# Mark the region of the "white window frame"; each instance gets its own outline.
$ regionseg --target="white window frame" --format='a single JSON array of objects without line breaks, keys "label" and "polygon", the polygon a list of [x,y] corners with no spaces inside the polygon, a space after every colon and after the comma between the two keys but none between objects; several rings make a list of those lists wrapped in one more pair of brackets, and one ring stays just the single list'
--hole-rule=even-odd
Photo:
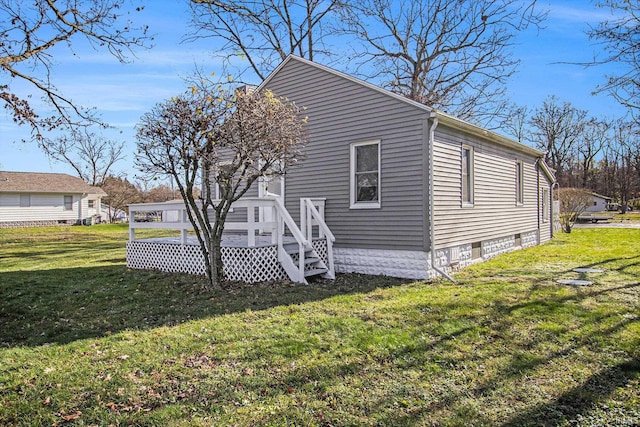
[{"label": "white window frame", "polygon": [[[461,164],[460,162],[461,181],[460,194],[462,207],[473,207],[475,198],[474,183],[475,180],[474,175],[474,150],[473,146],[463,144],[461,147],[460,156]],[[463,171],[465,150],[469,152],[468,165],[467,181],[468,189],[468,197],[465,201],[464,195],[465,177],[464,169]]]},{"label": "white window frame", "polygon": [[516,160],[515,165],[515,187],[516,205],[520,206],[524,205],[525,198],[524,197],[524,163],[520,160]]},{"label": "white window frame", "polygon": [[[373,209],[381,207],[381,140],[378,139],[353,143],[350,146],[350,209]],[[357,184],[356,173],[357,161],[356,157],[357,147],[365,146],[367,145],[377,145],[378,167],[377,172],[378,178],[377,197],[377,201],[357,201]]]},{"label": "white window frame", "polygon": [[30,194],[21,194],[20,197],[19,206],[22,207],[31,207],[31,198]]},{"label": "white window frame", "polygon": [[[73,211],[73,195],[64,195],[63,198],[63,210],[68,211]],[[70,198],[71,202],[70,203],[70,207],[67,207],[67,198]]]},{"label": "white window frame", "polygon": [[551,203],[550,196],[550,192],[548,188],[543,188],[542,191],[542,211],[543,209],[542,219],[543,223],[545,223],[549,222],[550,218],[550,209]]},{"label": "white window frame", "polygon": [[87,207],[90,209],[95,209],[95,199],[88,199],[87,202]]}]

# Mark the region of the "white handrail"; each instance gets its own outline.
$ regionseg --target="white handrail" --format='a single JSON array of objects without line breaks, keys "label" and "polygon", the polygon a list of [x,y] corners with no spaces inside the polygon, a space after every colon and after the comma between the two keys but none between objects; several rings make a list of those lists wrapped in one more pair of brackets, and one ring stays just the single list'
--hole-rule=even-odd
[{"label": "white handrail", "polygon": [[[305,237],[282,203],[280,198],[273,198],[273,202],[278,216],[282,221],[278,220],[278,258],[290,277],[298,283],[307,283],[304,273],[305,261],[305,253],[307,249],[311,247],[310,243]],[[298,264],[297,268],[293,263],[291,257],[286,252],[282,240],[282,236],[285,230],[281,228],[280,224],[286,225],[289,230],[296,241],[298,245]]]},{"label": "white handrail", "polygon": [[307,240],[289,213],[284,206],[279,198],[272,198],[273,201],[277,209],[277,210],[284,222],[287,226],[295,239],[301,244],[307,245],[308,241]]},{"label": "white handrail", "polygon": [[[314,203],[314,200],[310,198],[301,198],[300,202],[301,208],[300,214],[301,218],[301,227],[305,236],[309,241],[313,241],[313,225],[318,225],[319,237],[326,239],[327,251],[327,264],[328,271],[325,277],[333,279],[335,275],[332,244],[335,242],[335,237],[324,220],[324,216],[319,212]],[[321,203],[321,208],[324,208],[324,199],[317,199],[316,201]]]},{"label": "white handrail", "polygon": [[[172,201],[168,202],[135,204],[129,205],[129,221],[130,241],[135,240],[135,229],[169,229],[180,230],[183,244],[186,244],[187,232],[194,228],[188,218],[186,205],[181,201]],[[255,207],[274,207],[274,198],[244,198],[233,203],[233,208],[247,208],[246,221],[225,221],[225,230],[234,231],[246,231],[249,246],[255,245],[255,235],[261,231],[274,232],[277,227],[277,221],[261,222],[255,221]],[[159,221],[141,222],[136,220],[136,213],[148,213],[151,212],[162,212]],[[170,212],[177,212],[171,217]],[[197,205],[202,206],[198,200]]]},{"label": "white handrail", "polygon": [[[309,213],[312,219],[315,220],[315,224],[317,224],[320,230],[320,237],[325,236],[333,242],[335,242],[335,237],[325,222],[323,217],[315,206],[311,198],[302,198],[303,204],[305,208],[305,213]],[[306,227],[301,227],[309,229],[305,231],[308,233],[305,237],[309,240],[311,240],[312,236],[309,230],[314,224],[313,222],[309,221],[308,216],[309,215],[305,215],[307,218],[305,222]],[[301,218],[303,214],[301,211]]]}]

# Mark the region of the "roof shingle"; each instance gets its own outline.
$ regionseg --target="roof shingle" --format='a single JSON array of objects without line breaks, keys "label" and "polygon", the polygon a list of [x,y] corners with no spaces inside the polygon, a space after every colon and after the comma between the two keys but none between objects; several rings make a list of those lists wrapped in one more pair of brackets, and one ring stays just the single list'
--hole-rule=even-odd
[{"label": "roof shingle", "polygon": [[81,179],[67,174],[57,173],[21,172],[14,172],[0,171],[0,192],[20,192],[43,193],[80,193],[93,194],[103,196],[107,195],[101,188],[88,185]]}]

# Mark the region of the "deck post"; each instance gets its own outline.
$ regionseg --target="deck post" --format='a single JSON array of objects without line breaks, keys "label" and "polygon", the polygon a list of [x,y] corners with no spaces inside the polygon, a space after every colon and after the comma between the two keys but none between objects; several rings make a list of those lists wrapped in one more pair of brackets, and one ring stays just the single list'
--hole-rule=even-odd
[{"label": "deck post", "polygon": [[179,220],[182,226],[181,230],[181,243],[182,245],[186,245],[188,236],[187,228],[185,227],[185,223],[189,223],[186,207],[182,209],[181,208],[180,212],[178,220]]},{"label": "deck post", "polygon": [[129,211],[129,241],[134,241],[135,239],[135,230],[134,226],[135,220],[134,215],[135,217],[135,212],[134,210],[130,208]]},{"label": "deck post", "polygon": [[255,247],[255,205],[251,201],[247,207],[247,222],[248,226],[247,229],[247,233],[248,247]]},{"label": "deck post", "polygon": [[300,198],[300,229],[307,240],[309,240],[309,236],[305,233],[307,232],[306,225],[307,216],[306,199],[304,198]]},{"label": "deck post", "polygon": [[272,219],[275,223],[275,225],[270,230],[272,238],[271,239],[272,244],[276,244],[277,242],[277,235],[279,232],[280,228],[280,224],[282,220],[281,216],[276,207],[274,202],[269,209],[271,209],[272,213]]}]

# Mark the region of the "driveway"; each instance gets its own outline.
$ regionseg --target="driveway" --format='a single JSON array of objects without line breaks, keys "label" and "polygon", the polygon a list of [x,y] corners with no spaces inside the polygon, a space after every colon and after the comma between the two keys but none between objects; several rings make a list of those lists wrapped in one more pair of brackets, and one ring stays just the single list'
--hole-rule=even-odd
[{"label": "driveway", "polygon": [[633,222],[629,221],[619,222],[608,222],[604,222],[592,223],[588,222],[582,223],[576,223],[573,228],[640,228],[640,222]]}]

